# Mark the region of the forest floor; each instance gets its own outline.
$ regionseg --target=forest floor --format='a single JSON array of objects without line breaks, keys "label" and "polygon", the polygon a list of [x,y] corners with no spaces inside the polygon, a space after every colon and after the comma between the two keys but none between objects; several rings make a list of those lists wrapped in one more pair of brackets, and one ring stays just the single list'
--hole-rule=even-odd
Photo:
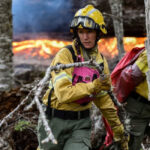
[{"label": "forest floor", "polygon": [[[26,104],[19,107],[18,111],[8,119],[7,123],[4,124],[0,129],[0,149],[5,150],[36,150],[37,146],[38,146],[37,135],[37,129],[38,117],[39,113],[35,104],[30,110],[26,111],[24,111],[25,106],[29,104],[33,99],[34,95],[34,91],[30,96],[26,102]],[[18,106],[26,97],[33,88],[43,77],[45,72],[43,70],[45,69],[38,67],[38,69],[34,67],[31,65],[18,65],[15,69],[15,82],[12,90],[5,92],[0,93],[0,120],[1,120],[11,112],[18,107]],[[1,137],[5,140],[7,142],[2,144],[1,139],[2,141]]]},{"label": "forest floor", "polygon": [[[37,145],[38,145],[36,133],[36,128],[38,117],[38,112],[35,107],[31,110],[27,112],[22,111],[21,107],[20,110],[10,119],[9,120],[0,131],[0,135],[5,138],[9,145],[5,146],[2,147],[3,150],[9,147],[9,149],[12,148],[12,150],[36,150]],[[16,108],[20,103],[22,99],[22,96],[24,96],[28,93],[24,92],[21,92],[20,89],[17,89],[13,90],[8,92],[10,93],[5,93],[1,94],[0,103],[0,120],[2,119],[8,114]]]}]

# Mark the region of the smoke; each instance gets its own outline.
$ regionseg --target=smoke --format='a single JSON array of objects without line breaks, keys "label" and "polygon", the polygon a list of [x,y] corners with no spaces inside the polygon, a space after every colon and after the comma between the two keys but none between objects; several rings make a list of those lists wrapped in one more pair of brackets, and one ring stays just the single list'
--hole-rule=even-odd
[{"label": "smoke", "polygon": [[31,33],[38,32],[68,32],[69,30],[69,25],[73,16],[71,9],[72,9],[72,0],[13,0],[12,6],[13,22],[13,28],[14,34],[18,33],[33,32]]}]

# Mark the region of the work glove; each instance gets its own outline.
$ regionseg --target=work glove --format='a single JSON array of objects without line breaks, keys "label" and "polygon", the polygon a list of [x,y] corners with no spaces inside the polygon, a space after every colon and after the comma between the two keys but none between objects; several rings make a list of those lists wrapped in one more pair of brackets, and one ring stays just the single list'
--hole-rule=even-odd
[{"label": "work glove", "polygon": [[123,138],[119,141],[115,142],[114,143],[114,147],[115,147],[120,150],[129,150],[128,146],[129,136],[125,135],[121,137]]},{"label": "work glove", "polygon": [[110,90],[111,86],[110,80],[110,76],[106,75],[104,78],[100,78],[102,77],[96,79],[93,81],[94,89],[94,94],[97,94],[103,90],[103,91],[107,91]]},{"label": "work glove", "polygon": [[116,127],[115,126],[114,133],[114,138],[115,142],[119,143],[119,144],[121,148],[121,150],[128,150],[128,147],[129,135],[125,134],[123,125],[121,124],[120,126]]},{"label": "work glove", "polygon": [[129,135],[126,135],[124,134],[121,139],[120,141],[121,149],[122,150],[128,150],[128,145],[129,139]]}]

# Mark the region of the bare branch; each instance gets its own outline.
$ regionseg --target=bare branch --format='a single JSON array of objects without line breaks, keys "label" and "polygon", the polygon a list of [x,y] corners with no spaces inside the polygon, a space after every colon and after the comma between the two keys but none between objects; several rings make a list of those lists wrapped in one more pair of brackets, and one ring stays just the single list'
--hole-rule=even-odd
[{"label": "bare branch", "polygon": [[21,106],[25,105],[28,100],[30,95],[31,95],[32,91],[36,89],[36,87],[34,87],[33,90],[29,91],[31,92],[25,97],[27,98],[24,98],[21,102],[15,109],[2,119],[0,123],[0,127],[2,127],[3,124],[7,122],[10,118],[12,118],[14,114],[20,110]]}]

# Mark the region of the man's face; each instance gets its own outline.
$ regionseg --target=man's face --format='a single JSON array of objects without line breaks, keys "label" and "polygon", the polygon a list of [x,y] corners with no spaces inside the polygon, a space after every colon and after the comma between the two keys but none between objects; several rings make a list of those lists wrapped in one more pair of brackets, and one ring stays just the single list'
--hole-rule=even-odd
[{"label": "man's face", "polygon": [[77,32],[81,42],[83,46],[87,49],[93,48],[95,46],[96,36],[96,31],[95,30],[87,29],[83,29],[85,28],[81,29],[78,29]]}]

